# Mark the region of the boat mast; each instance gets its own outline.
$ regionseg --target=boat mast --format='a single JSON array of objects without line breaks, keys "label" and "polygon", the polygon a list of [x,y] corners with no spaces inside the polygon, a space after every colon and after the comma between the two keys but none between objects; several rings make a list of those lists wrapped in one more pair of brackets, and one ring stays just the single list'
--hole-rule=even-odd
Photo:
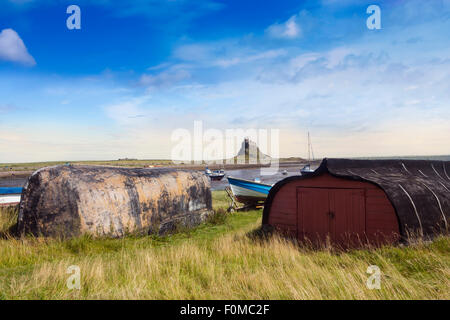
[{"label": "boat mast", "polygon": [[312,161],[311,160],[311,154],[310,150],[311,152],[310,141],[310,135],[309,130],[307,134],[308,146],[308,162]]},{"label": "boat mast", "polygon": [[308,141],[308,160],[310,163],[311,159],[311,155],[312,157],[313,162],[314,160],[314,154],[312,145],[310,136],[310,132],[308,131],[307,137]]}]

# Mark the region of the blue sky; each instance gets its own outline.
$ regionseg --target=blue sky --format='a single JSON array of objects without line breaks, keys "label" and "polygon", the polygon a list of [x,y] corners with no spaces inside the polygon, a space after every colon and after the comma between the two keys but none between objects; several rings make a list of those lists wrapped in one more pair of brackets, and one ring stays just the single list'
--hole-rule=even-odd
[{"label": "blue sky", "polygon": [[[280,128],[280,155],[285,156],[306,156],[306,131],[311,131],[315,151],[318,156],[361,156],[450,154],[450,1],[356,1],[348,0],[294,1],[228,1],[216,0],[118,1],[106,0],[94,1],[0,0],[0,162],[134,158],[169,158],[173,144],[170,136],[177,127],[192,130],[194,121],[201,120],[205,128],[225,129],[234,128]],[[370,30],[366,27],[367,7],[376,3],[381,9],[381,30]],[[68,30],[66,9],[71,3],[81,7],[81,30]]]}]

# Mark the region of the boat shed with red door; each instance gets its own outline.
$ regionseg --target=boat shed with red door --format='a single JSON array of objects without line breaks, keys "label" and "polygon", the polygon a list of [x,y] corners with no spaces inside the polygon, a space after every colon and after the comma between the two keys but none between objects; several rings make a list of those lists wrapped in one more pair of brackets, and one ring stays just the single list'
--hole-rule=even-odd
[{"label": "boat shed with red door", "polygon": [[402,239],[406,239],[411,232],[426,237],[430,237],[442,231],[448,231],[448,223],[450,219],[450,161],[406,160],[368,160],[324,159],[319,167],[314,173],[304,176],[292,176],[278,182],[271,189],[265,204],[263,216],[263,225],[268,225],[297,238],[301,241],[307,239],[313,242],[323,242],[328,238],[334,243],[345,246],[351,246],[368,241],[373,244],[392,243]]}]

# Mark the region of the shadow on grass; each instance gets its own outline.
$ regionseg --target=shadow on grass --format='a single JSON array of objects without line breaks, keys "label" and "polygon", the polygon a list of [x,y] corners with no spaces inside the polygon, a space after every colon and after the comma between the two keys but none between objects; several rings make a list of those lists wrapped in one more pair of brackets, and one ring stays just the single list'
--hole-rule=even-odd
[{"label": "shadow on grass", "polygon": [[80,235],[72,237],[61,234],[52,237],[38,236],[30,234],[19,234],[17,226],[18,208],[0,208],[0,239],[8,240],[9,239],[32,238],[50,238],[59,241],[66,241],[77,244],[78,242],[83,243],[90,241],[96,240],[100,242],[120,239],[125,240],[129,240],[150,239],[156,242],[170,242],[174,236],[177,238],[189,238],[195,235],[197,231],[210,227],[219,227],[229,224],[229,213],[223,208],[215,209],[204,221],[193,224],[185,223],[182,221],[175,221],[162,232],[157,224],[150,230],[139,230],[132,232],[128,232],[122,236],[113,237],[107,236]]},{"label": "shadow on grass", "polygon": [[4,231],[0,231],[0,239],[7,240],[7,239],[11,239],[15,238],[15,239],[19,238],[19,237],[17,233],[17,225],[13,225],[15,226],[12,226],[8,229]]},{"label": "shadow on grass", "polygon": [[6,239],[17,238],[18,234],[17,228],[18,206],[12,207],[0,207],[0,239]]},{"label": "shadow on grass", "polygon": [[247,238],[255,242],[265,242],[269,241],[273,238],[276,233],[275,229],[273,227],[266,225],[262,225],[262,226],[247,233],[246,234]]},{"label": "shadow on grass", "polygon": [[[262,225],[262,226],[249,232],[244,235],[253,242],[261,244],[268,243],[272,241],[281,241],[292,244],[302,251],[324,251],[338,255],[344,253],[355,252],[359,251],[372,252],[392,248],[400,249],[405,248],[426,248],[432,246],[437,246],[440,250],[445,251],[447,242],[444,240],[438,240],[448,238],[450,234],[447,230],[437,229],[433,235],[426,237],[416,232],[409,231],[407,236],[396,242],[382,241],[375,241],[370,242],[368,238],[351,239],[350,237],[344,235],[341,243],[334,242],[328,237],[323,240],[312,241],[309,239],[299,240],[295,234],[290,233],[280,230],[268,225]],[[440,248],[439,246],[445,247]]]}]

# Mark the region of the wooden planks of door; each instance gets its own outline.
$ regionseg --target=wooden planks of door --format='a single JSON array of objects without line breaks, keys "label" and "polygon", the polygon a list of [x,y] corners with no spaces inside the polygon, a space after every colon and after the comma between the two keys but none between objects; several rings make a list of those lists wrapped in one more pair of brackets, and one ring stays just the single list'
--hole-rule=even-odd
[{"label": "wooden planks of door", "polygon": [[365,239],[365,193],[364,189],[342,189],[320,188],[307,188],[301,187],[297,189],[297,222],[298,238],[300,241],[309,240],[315,245],[323,244],[329,239],[332,243],[345,247],[356,245]]}]

